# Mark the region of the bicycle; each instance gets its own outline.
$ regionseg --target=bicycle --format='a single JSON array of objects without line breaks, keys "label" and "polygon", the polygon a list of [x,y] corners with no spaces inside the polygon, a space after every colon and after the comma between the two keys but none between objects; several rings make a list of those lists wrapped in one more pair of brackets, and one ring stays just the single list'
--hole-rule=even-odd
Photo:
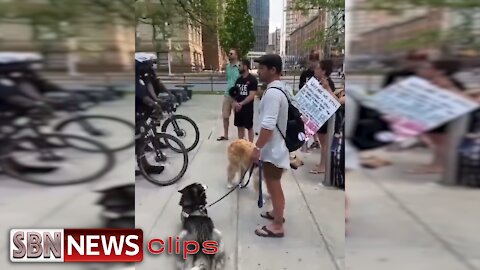
[{"label": "bicycle", "polygon": [[[167,186],[173,184],[181,179],[187,170],[189,161],[188,152],[182,142],[177,138],[171,134],[160,132],[156,132],[154,122],[150,117],[146,118],[144,116],[140,116],[136,122],[139,126],[139,133],[136,137],[138,142],[136,146],[136,159],[140,174],[144,176],[148,181],[160,186]],[[177,167],[174,160],[177,156],[180,160],[181,164],[179,172],[170,176],[172,168]],[[163,147],[162,143],[167,146],[168,147]],[[173,150],[173,154],[170,150]]]},{"label": "bicycle", "polygon": [[[163,112],[167,113],[167,118],[162,124],[158,122],[154,124],[160,128],[160,132],[173,134],[179,138],[181,138],[188,152],[193,150],[198,144],[200,139],[200,132],[196,123],[190,117],[175,114],[177,109],[181,102],[173,93],[162,85],[155,73],[153,66],[155,62],[154,56],[146,54],[138,53],[136,55],[136,59],[140,66],[138,74],[139,78],[154,89],[157,96],[158,102],[162,107]],[[193,127],[193,131],[194,137],[190,136],[186,128],[188,126]],[[170,148],[180,154],[182,150],[171,145]],[[180,124],[183,120],[187,123],[183,125]]]},{"label": "bicycle", "polygon": [[[36,184],[53,186],[79,184],[95,180],[103,176],[113,168],[115,161],[113,153],[105,146],[93,140],[79,136],[62,134],[45,134],[41,132],[39,127],[45,124],[45,115],[37,108],[24,115],[19,115],[13,112],[4,112],[0,117],[0,125],[2,133],[0,133],[0,167],[4,173],[18,180]],[[76,147],[76,145],[88,145],[89,149],[96,149],[94,153],[82,150],[83,147]],[[61,169],[78,169],[73,173]],[[83,162],[75,167],[72,162]],[[40,176],[46,176],[45,180]],[[86,166],[90,170],[85,170]]]},{"label": "bicycle", "polygon": [[[188,116],[175,114],[177,107],[165,94],[159,94],[159,103],[163,110],[167,116],[163,124],[157,121],[154,121],[155,129],[156,131],[159,126],[162,133],[175,134],[178,138],[182,139],[182,143],[184,144],[187,151],[188,152],[192,151],[198,144],[200,139],[200,132],[198,127],[196,123],[190,118]],[[193,127],[193,132],[195,136],[192,143],[185,143],[188,133],[184,127],[186,126],[178,124],[181,121],[185,121]],[[167,145],[174,151],[180,154],[183,150],[167,143]]]},{"label": "bicycle", "polygon": [[[0,74],[11,80],[19,86],[24,86],[28,87],[48,103],[58,110],[72,114],[74,116],[60,121],[53,126],[53,131],[61,133],[73,133],[81,135],[94,137],[99,140],[104,138],[106,139],[101,141],[113,151],[121,151],[134,146],[134,124],[128,121],[113,116],[99,115],[85,115],[79,114],[97,105],[102,101],[107,101],[123,96],[108,86],[106,91],[86,90],[80,90],[68,91],[48,82],[39,76],[36,71],[37,67],[36,65],[42,61],[40,56],[33,54],[11,53],[0,53]],[[92,151],[97,148],[83,149]],[[122,136],[114,136],[119,133]],[[127,142],[124,138],[128,138]]]}]

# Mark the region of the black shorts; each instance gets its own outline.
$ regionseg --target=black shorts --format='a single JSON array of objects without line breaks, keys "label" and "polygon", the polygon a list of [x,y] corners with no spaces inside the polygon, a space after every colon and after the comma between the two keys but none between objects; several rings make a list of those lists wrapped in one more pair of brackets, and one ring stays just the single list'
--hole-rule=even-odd
[{"label": "black shorts", "polygon": [[317,134],[327,134],[328,126],[328,122],[326,122],[317,132]]},{"label": "black shorts", "polygon": [[254,115],[253,111],[253,107],[251,108],[244,108],[238,112],[235,112],[234,117],[234,126],[248,129],[252,129],[253,127],[253,115]]}]

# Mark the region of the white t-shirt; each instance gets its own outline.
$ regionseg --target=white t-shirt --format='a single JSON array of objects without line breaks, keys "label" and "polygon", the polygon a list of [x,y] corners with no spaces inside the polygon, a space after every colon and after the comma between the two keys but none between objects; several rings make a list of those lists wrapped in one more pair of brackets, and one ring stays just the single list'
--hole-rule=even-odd
[{"label": "white t-shirt", "polygon": [[[284,93],[286,92],[290,98],[290,95],[284,82],[277,80],[268,84],[267,89],[264,93],[260,102],[260,115],[259,120],[261,128],[273,131],[273,135],[270,141],[262,148],[260,158],[263,162],[269,162],[273,164],[278,168],[289,169],[290,167],[289,152],[287,148],[282,134],[286,134],[286,130],[288,118],[288,101]],[[272,89],[272,87],[277,87],[283,90],[276,89]],[[280,135],[277,124],[282,133]]]}]

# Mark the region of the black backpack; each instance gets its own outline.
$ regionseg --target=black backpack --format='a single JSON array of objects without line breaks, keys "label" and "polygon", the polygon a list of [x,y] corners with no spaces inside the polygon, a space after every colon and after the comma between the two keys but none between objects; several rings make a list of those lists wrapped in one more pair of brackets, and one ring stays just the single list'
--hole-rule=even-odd
[{"label": "black backpack", "polygon": [[297,150],[302,147],[305,142],[306,136],[304,123],[301,117],[302,115],[298,109],[294,106],[292,104],[286,93],[282,89],[275,87],[270,87],[280,90],[284,94],[287,99],[288,103],[288,118],[287,123],[286,134],[284,135],[279,128],[277,123],[276,127],[284,139],[289,152],[293,152]]}]

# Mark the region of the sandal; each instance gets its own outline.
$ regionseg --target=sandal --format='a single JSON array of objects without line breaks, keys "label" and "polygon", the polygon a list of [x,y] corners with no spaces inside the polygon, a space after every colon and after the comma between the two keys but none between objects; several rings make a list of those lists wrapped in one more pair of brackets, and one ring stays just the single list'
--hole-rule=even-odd
[{"label": "sandal", "polygon": [[221,141],[228,140],[228,138],[224,136],[221,136],[217,138],[217,141]]},{"label": "sandal", "polygon": [[278,238],[282,238],[284,237],[284,233],[275,233],[269,230],[268,230],[266,226],[264,226],[260,229],[256,229],[255,232],[256,235],[262,237]]},{"label": "sandal", "polygon": [[444,171],[443,170],[442,168],[434,167],[427,165],[426,166],[422,166],[415,169],[407,170],[407,173],[412,174],[420,175],[431,174],[440,174]]},{"label": "sandal", "polygon": [[[274,216],[271,215],[269,211],[267,211],[262,213],[259,215],[263,218],[270,220],[274,220]],[[285,218],[283,218],[283,223],[285,223]]]},{"label": "sandal", "polygon": [[308,172],[311,174],[321,174],[325,173],[325,170],[319,170],[321,169],[317,166],[314,166],[316,167]]}]

